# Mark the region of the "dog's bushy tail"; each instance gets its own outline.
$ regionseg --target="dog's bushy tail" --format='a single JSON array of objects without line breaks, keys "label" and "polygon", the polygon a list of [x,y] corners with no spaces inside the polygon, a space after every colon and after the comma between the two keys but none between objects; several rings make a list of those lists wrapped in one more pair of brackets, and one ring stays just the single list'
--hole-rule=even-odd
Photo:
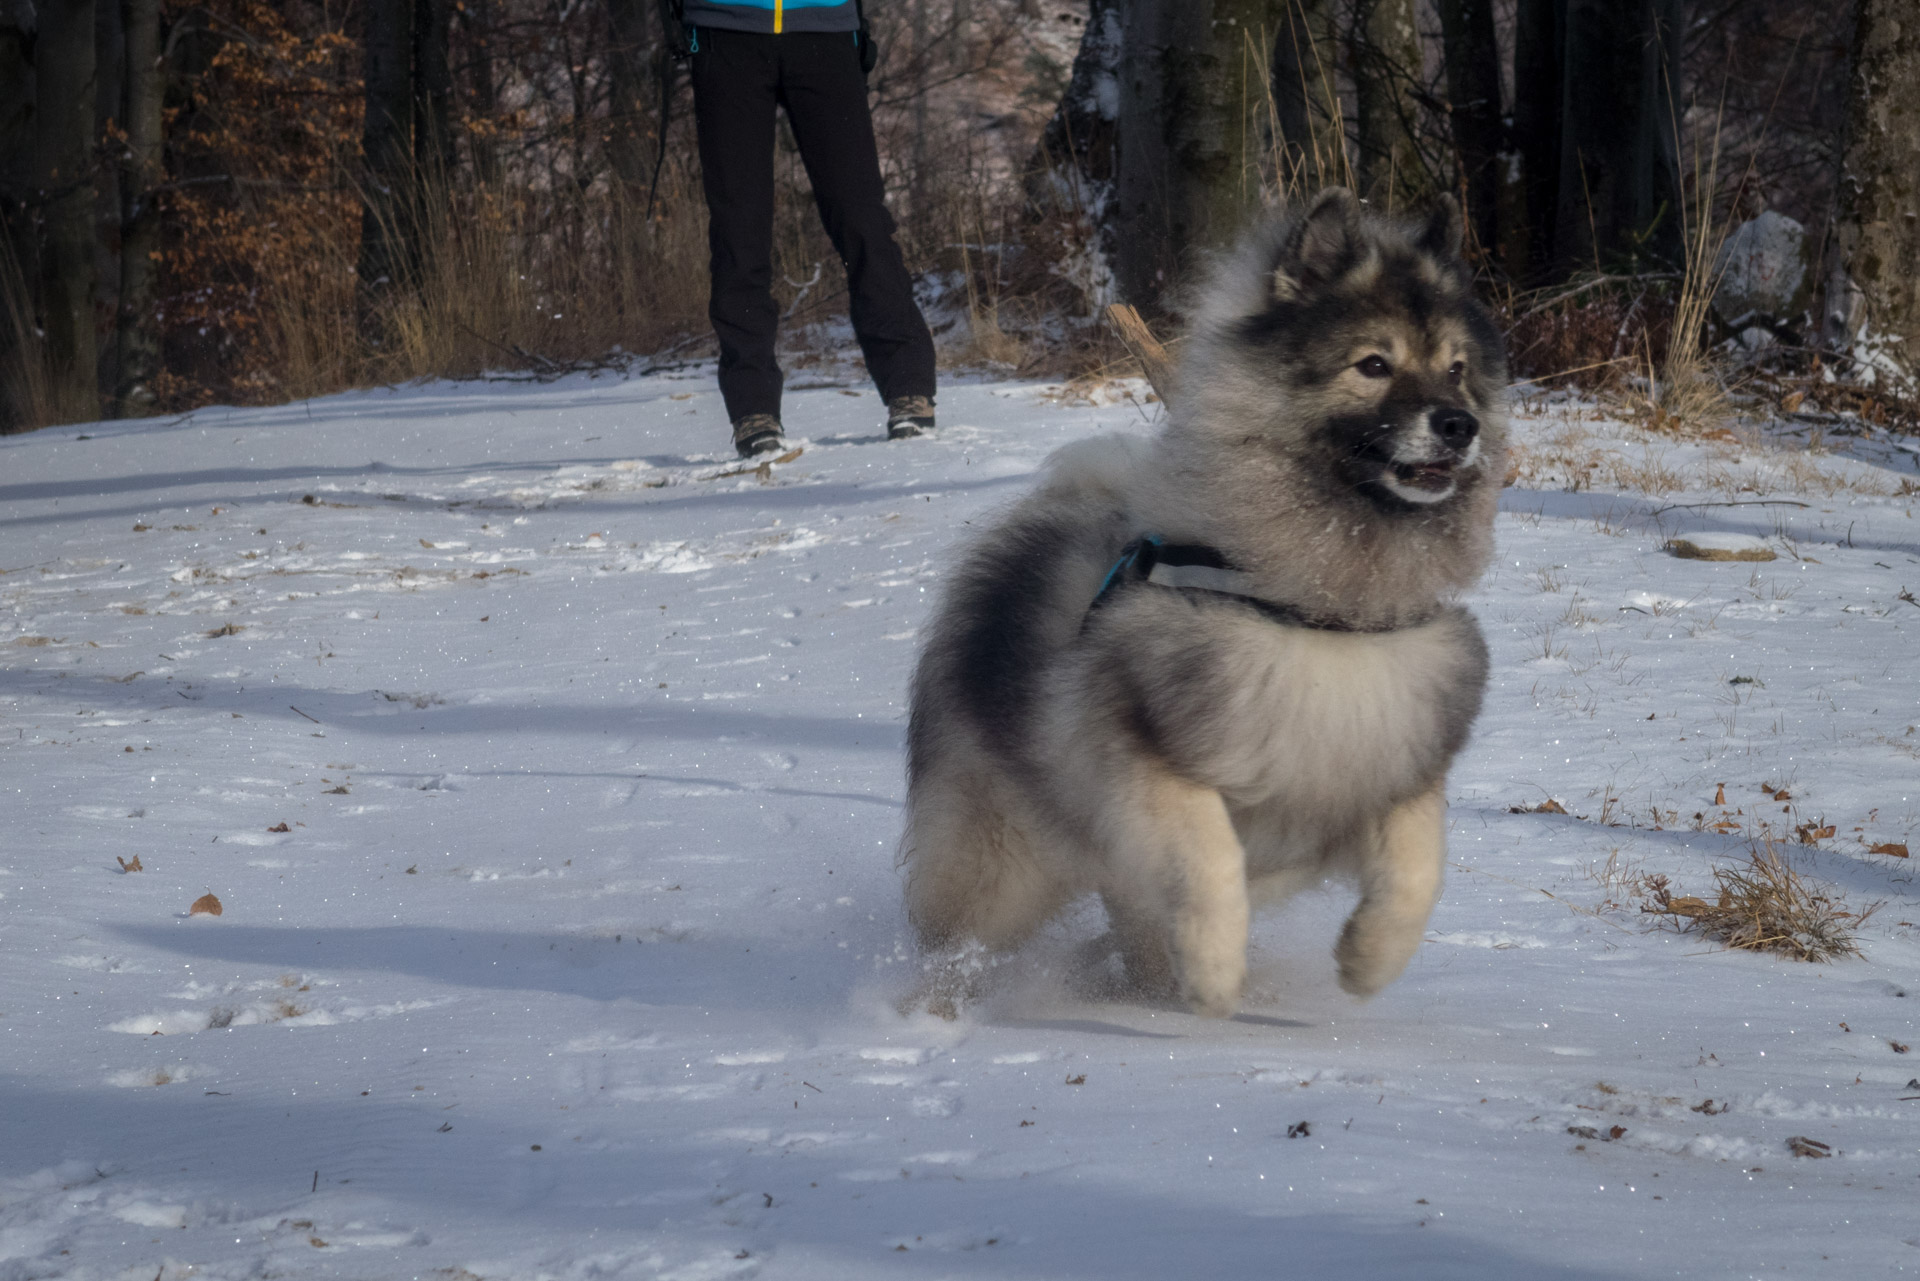
[{"label": "dog's bushy tail", "polygon": [[1007,781],[982,760],[967,761],[974,753],[960,744],[948,744],[915,781],[899,857],[906,871],[906,910],[921,947],[932,953],[975,942],[996,953],[1014,950],[1063,905],[1064,892],[1037,856],[1032,830],[1022,821],[1020,801]]},{"label": "dog's bushy tail", "polygon": [[1135,534],[1129,501],[1150,446],[1138,438],[1115,434],[1073,444],[1050,457],[1039,487],[972,543],[949,579],[942,604],[926,628],[927,639],[913,683],[908,739],[908,814],[899,860],[905,870],[907,914],[922,947],[932,954],[975,945],[997,954],[1015,950],[1069,898],[1061,862],[1049,860],[1021,783],[1032,776],[1047,673],[1079,636],[1085,616],[1118,549]]}]

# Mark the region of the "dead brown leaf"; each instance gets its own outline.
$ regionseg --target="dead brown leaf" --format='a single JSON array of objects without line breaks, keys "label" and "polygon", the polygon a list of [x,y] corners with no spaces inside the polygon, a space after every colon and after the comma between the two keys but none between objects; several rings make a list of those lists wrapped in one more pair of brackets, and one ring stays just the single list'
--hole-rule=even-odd
[{"label": "dead brown leaf", "polygon": [[116,857],[121,869],[125,873],[139,872],[144,870],[139,856],[136,854],[130,861]]},{"label": "dead brown leaf", "polygon": [[244,626],[229,621],[221,627],[212,630],[206,633],[207,638],[215,638],[236,635],[244,630]]},{"label": "dead brown leaf", "polygon": [[216,896],[209,892],[194,901],[190,907],[189,914],[194,915],[205,914],[215,916],[222,916],[223,910],[221,902]]},{"label": "dead brown leaf", "polygon": [[1556,800],[1550,798],[1533,805],[1518,805],[1510,806],[1508,812],[1517,814],[1528,813],[1567,814],[1568,812],[1562,804]]},{"label": "dead brown leaf", "polygon": [[291,830],[288,823],[284,821],[266,829],[270,833],[287,833]]},{"label": "dead brown leaf", "polygon": [[1885,842],[1870,846],[1871,853],[1899,858],[1909,858],[1909,849],[1905,843],[1897,842]]}]

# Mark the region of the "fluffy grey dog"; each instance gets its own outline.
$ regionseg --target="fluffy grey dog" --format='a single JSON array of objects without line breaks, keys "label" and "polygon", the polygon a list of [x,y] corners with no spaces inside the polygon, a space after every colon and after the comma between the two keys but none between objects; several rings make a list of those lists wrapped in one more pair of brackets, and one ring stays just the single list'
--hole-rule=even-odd
[{"label": "fluffy grey dog", "polygon": [[947,1015],[966,988],[962,956],[1012,951],[1079,895],[1098,893],[1130,984],[1147,993],[1176,993],[1200,1014],[1228,1016],[1241,1000],[1251,908],[1337,875],[1357,881],[1361,896],[1335,948],[1341,986],[1365,997],[1400,975],[1418,945],[1443,880],[1445,774],[1480,708],[1488,657],[1475,620],[1451,598],[1476,581],[1488,559],[1504,461],[1504,357],[1498,332],[1471,294],[1453,204],[1406,224],[1374,216],[1337,188],[1252,235],[1201,291],[1167,426],[1153,438],[1097,437],[1057,452],[1037,488],[967,552],[932,623],[913,683],[909,746],[909,809],[902,849],[909,917],[923,947],[947,967],[922,998]]}]

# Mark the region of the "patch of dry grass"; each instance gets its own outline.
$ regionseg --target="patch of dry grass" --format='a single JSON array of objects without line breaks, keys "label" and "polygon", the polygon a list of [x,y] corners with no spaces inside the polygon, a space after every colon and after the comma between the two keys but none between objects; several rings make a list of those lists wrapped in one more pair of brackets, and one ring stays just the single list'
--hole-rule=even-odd
[{"label": "patch of dry grass", "polygon": [[33,430],[52,423],[78,421],[94,417],[99,412],[97,404],[77,395],[72,382],[55,363],[36,323],[25,278],[11,252],[0,243],[0,434]]},{"label": "patch of dry grass", "polygon": [[1692,187],[1681,183],[1679,212],[1683,229],[1683,268],[1659,366],[1656,370],[1650,342],[1647,347],[1648,424],[1653,430],[1685,435],[1712,434],[1723,430],[1733,411],[1720,374],[1705,350],[1704,339],[1720,275],[1719,254],[1732,228],[1732,214],[1716,220],[1713,197],[1718,192],[1719,126],[1717,122],[1703,168],[1701,151],[1696,147]]},{"label": "patch of dry grass", "polygon": [[1762,838],[1753,843],[1747,863],[1714,869],[1717,894],[1714,901],[1677,893],[1666,876],[1657,874],[1640,878],[1635,889],[1645,899],[1641,911],[1661,916],[1682,931],[1697,933],[1734,949],[1773,952],[1801,961],[1822,962],[1860,954],[1855,931],[1880,907],[1877,902],[1856,913],[1848,910],[1837,892],[1831,893],[1810,884],[1784,856],[1773,838]]},{"label": "patch of dry grass", "polygon": [[1609,460],[1612,484],[1621,489],[1660,496],[1683,490],[1687,487],[1687,478],[1681,468],[1670,462],[1665,449],[1651,447],[1643,450],[1639,459],[1616,457]]}]

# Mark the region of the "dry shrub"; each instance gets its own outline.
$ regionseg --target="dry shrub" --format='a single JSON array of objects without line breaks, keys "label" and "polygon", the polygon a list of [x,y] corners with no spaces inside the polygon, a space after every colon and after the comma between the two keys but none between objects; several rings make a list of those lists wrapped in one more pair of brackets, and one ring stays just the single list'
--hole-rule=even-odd
[{"label": "dry shrub", "polygon": [[1722,428],[1732,411],[1720,378],[1704,347],[1714,295],[1720,280],[1719,254],[1732,228],[1733,205],[1724,217],[1715,218],[1714,199],[1717,192],[1720,145],[1718,124],[1705,161],[1696,147],[1691,187],[1681,184],[1679,211],[1683,229],[1684,264],[1674,301],[1662,360],[1656,369],[1650,345],[1647,350],[1647,415],[1650,428],[1694,434]]},{"label": "dry shrub", "polygon": [[292,399],[352,385],[438,377],[468,378],[502,368],[547,373],[623,351],[654,351],[682,334],[703,330],[706,295],[704,215],[680,181],[668,182],[654,218],[641,217],[644,199],[608,182],[557,200],[527,190],[452,189],[414,177],[392,207],[422,211],[394,238],[416,245],[417,258],[402,285],[383,298],[366,324],[356,324],[358,221],[343,219],[299,271],[286,273],[263,294],[265,343],[273,353],[273,392]]},{"label": "dry shrub", "polygon": [[1797,960],[1815,962],[1860,955],[1854,931],[1880,907],[1877,902],[1856,913],[1846,910],[1843,899],[1812,887],[1786,859],[1773,839],[1763,838],[1752,846],[1747,863],[1715,869],[1716,901],[1676,894],[1665,876],[1655,875],[1644,880],[1645,912],[1664,916],[1680,930],[1698,933],[1735,949],[1776,952]]},{"label": "dry shrub", "polygon": [[352,253],[341,266],[340,243],[358,234],[361,207],[346,175],[358,169],[362,101],[357,80],[362,53],[340,16],[303,4],[253,0],[210,0],[177,17],[178,67],[200,63],[169,99],[167,182],[155,201],[162,223],[156,290],[163,367],[150,385],[160,411],[190,409],[209,402],[272,403],[291,398],[284,381],[288,354],[299,362],[293,374],[307,395],[359,381],[314,380],[320,370],[341,367],[324,353],[352,337],[310,332],[302,349],[289,353],[274,340],[282,308],[345,315],[328,307],[343,289],[350,301]]},{"label": "dry shrub", "polygon": [[1558,288],[1513,295],[1500,310],[1508,332],[1509,360],[1514,375],[1543,383],[1599,390],[1619,387],[1624,370],[1645,350],[1665,346],[1673,315],[1672,277],[1585,276]]},{"label": "dry shrub", "polygon": [[1698,436],[1720,432],[1733,413],[1721,374],[1706,345],[1712,318],[1712,300],[1720,279],[1718,257],[1733,224],[1738,192],[1726,202],[1726,212],[1717,216],[1719,138],[1717,129],[1704,154],[1697,149],[1691,183],[1682,185],[1679,215],[1683,230],[1683,259],[1680,272],[1577,276],[1565,285],[1508,298],[1505,304],[1511,365],[1517,375],[1545,382],[1564,381],[1593,390],[1621,394],[1651,430]]}]

